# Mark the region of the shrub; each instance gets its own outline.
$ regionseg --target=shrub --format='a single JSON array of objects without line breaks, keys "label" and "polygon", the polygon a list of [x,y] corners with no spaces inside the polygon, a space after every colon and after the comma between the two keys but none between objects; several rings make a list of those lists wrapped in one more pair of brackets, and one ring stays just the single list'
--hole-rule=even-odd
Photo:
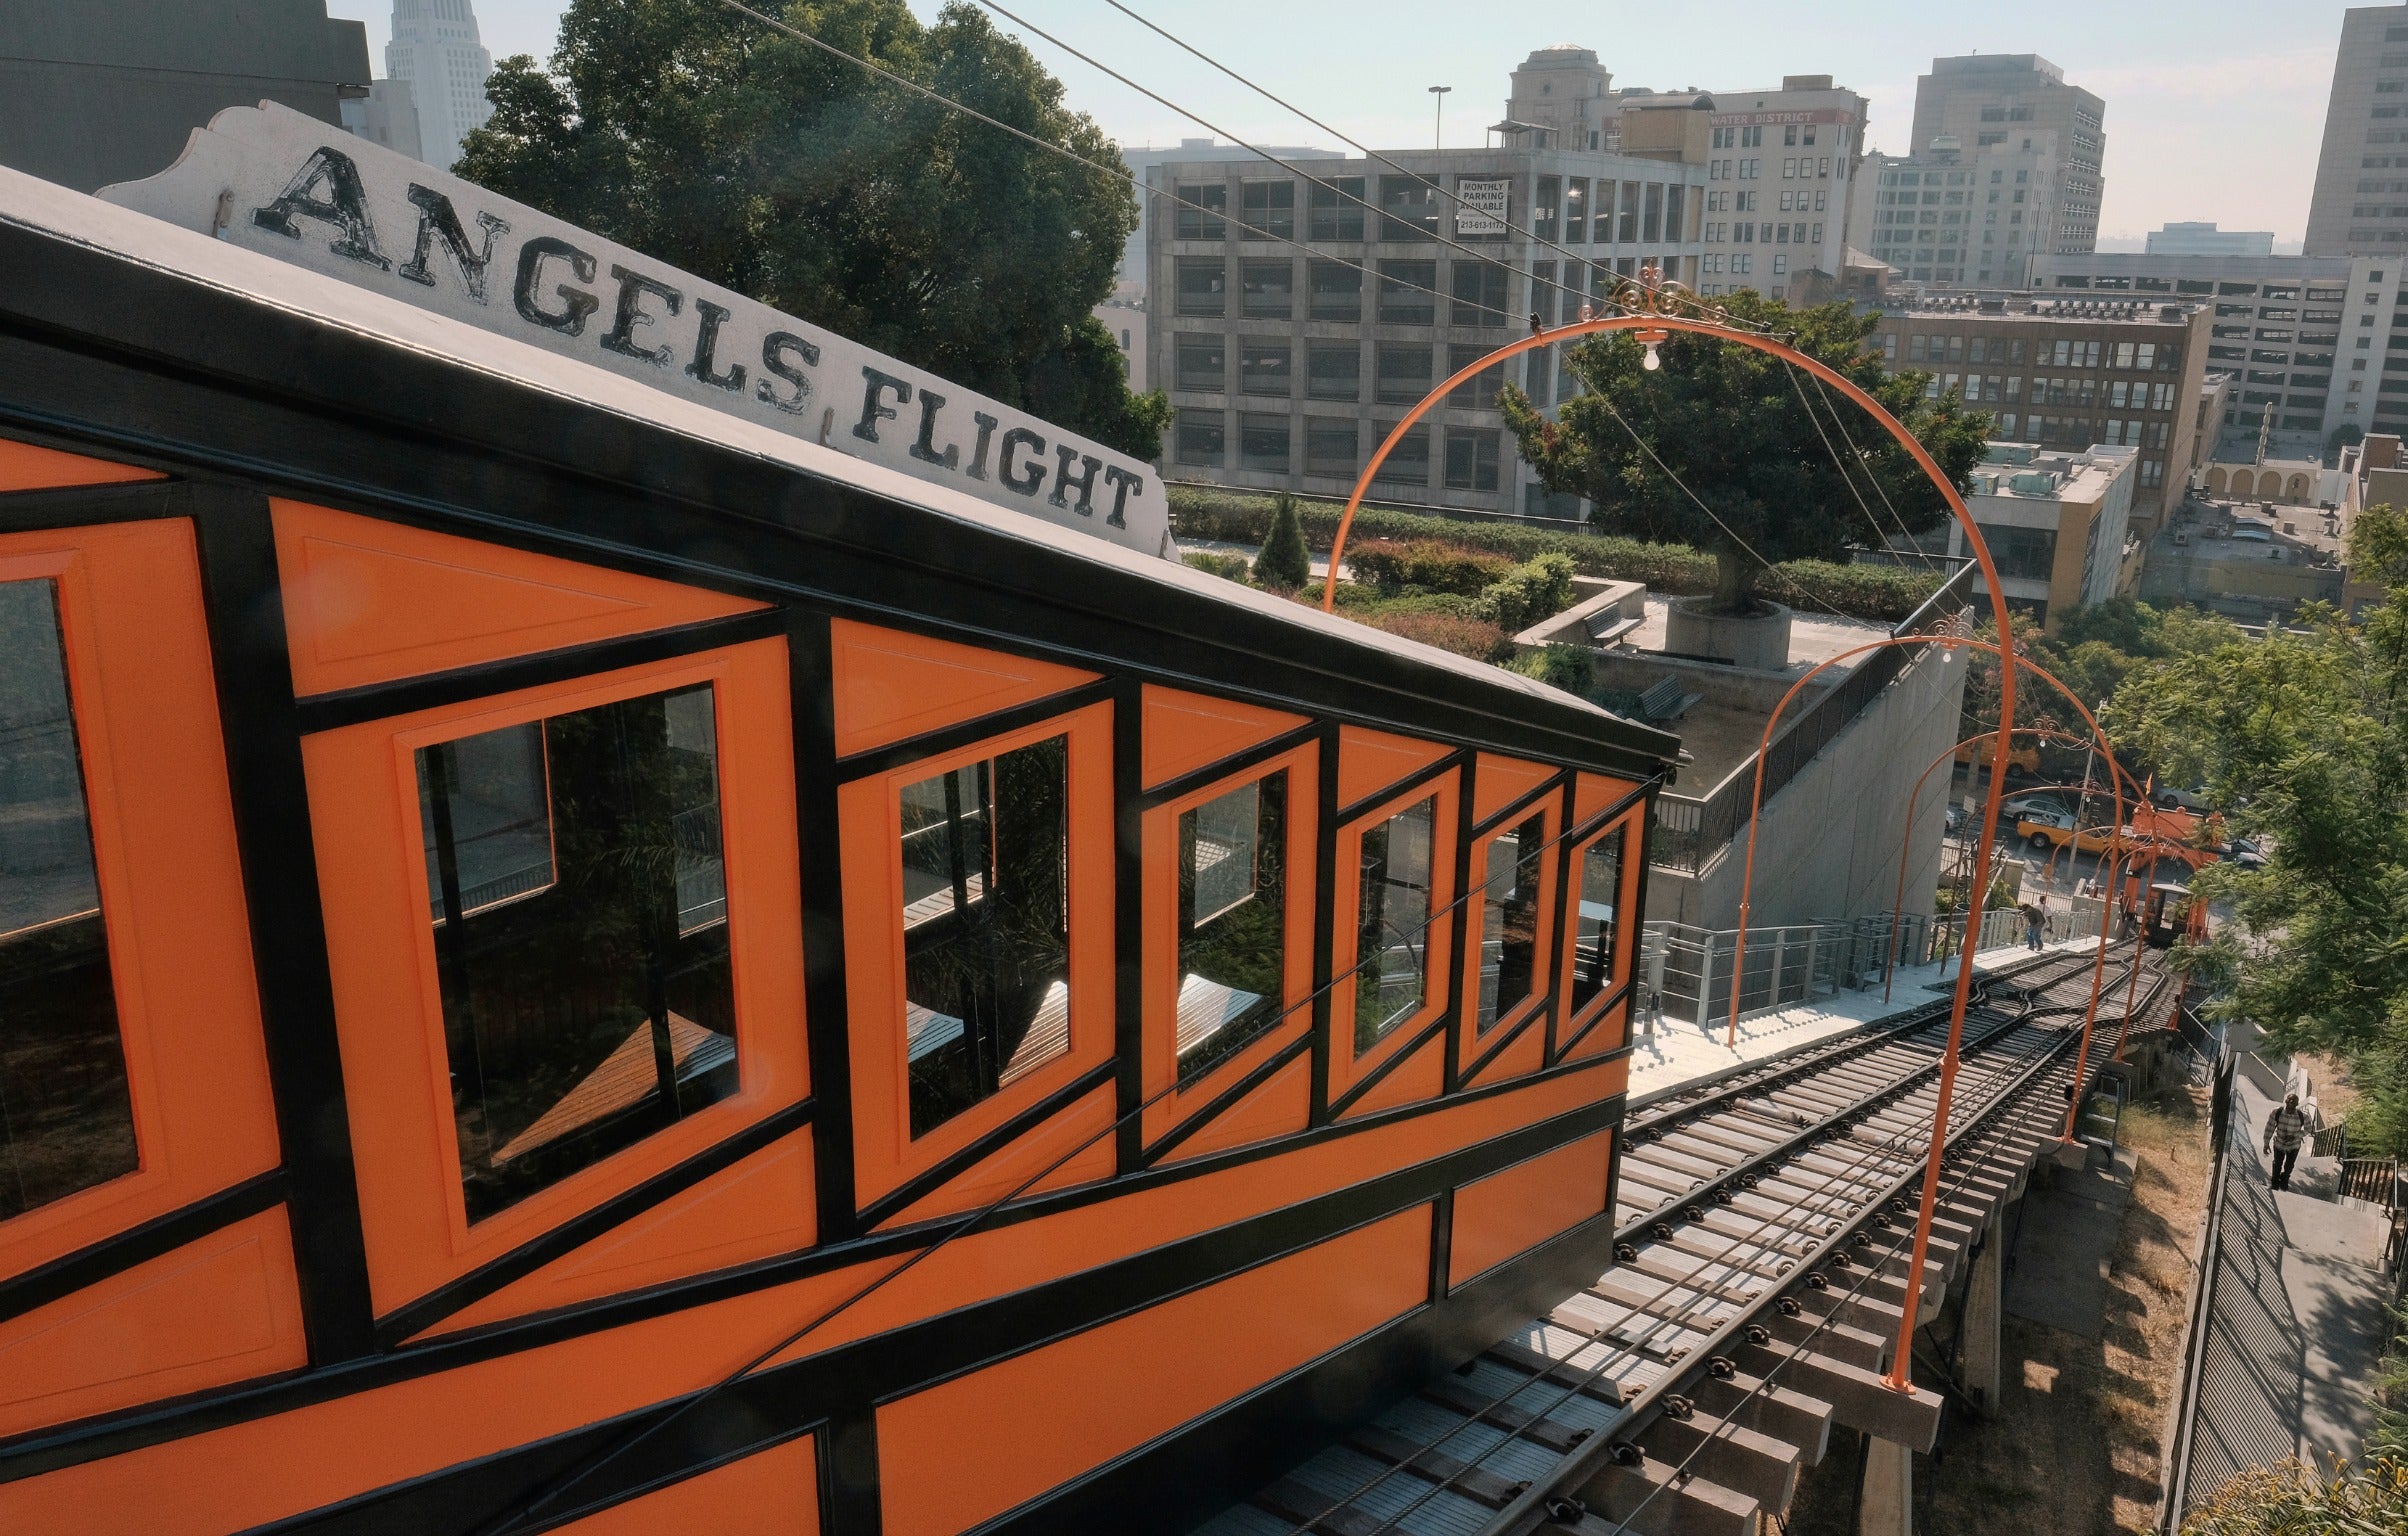
[{"label": "shrub", "polygon": [[2181,1529],[2184,1536],[2360,1536],[2364,1533],[2408,1531],[2408,1463],[2377,1456],[2354,1468],[2336,1461],[2328,1471],[2292,1461],[2247,1469],[2226,1482],[2208,1505],[2190,1516]]},{"label": "shrub", "polygon": [[1550,551],[1514,566],[1480,593],[1481,614],[1510,634],[1529,628],[1571,606],[1575,567],[1569,555]]},{"label": "shrub", "polygon": [[1595,695],[1596,685],[1592,653],[1585,647],[1570,645],[1550,645],[1515,657],[1508,665],[1511,670],[1584,698]]},{"label": "shrub", "polygon": [[1251,562],[1241,554],[1206,551],[1183,553],[1182,560],[1188,566],[1212,575],[1244,583],[1250,579]]},{"label": "shrub", "polygon": [[[1368,504],[1360,509],[1349,537],[1348,563],[1362,576],[1359,551],[1370,541],[1408,542],[1432,540],[1521,562],[1550,551],[1570,556],[1578,574],[1642,582],[1653,592],[1668,596],[1711,593],[1715,584],[1715,563],[1711,555],[1690,548],[1620,537],[1562,532],[1510,521],[1428,515]],[[1759,584],[1759,593],[1805,611],[1839,611],[1856,617],[1894,623],[1907,617],[1936,586],[1937,578],[1923,570],[1799,561],[1777,566]],[[1257,544],[1265,540],[1274,513],[1270,496],[1212,487],[1172,486],[1168,499],[1176,531],[1184,538]],[[1294,503],[1306,540],[1313,550],[1329,549],[1344,503],[1300,498]]]},{"label": "shrub", "polygon": [[1484,663],[1501,661],[1512,653],[1512,644],[1505,632],[1493,623],[1438,611],[1373,611],[1361,616],[1361,622],[1395,635],[1428,644]]},{"label": "shrub", "polygon": [[1503,556],[1436,539],[1400,540],[1374,539],[1349,548],[1345,560],[1355,581],[1369,583],[1388,595],[1410,590],[1477,596],[1511,570],[1511,562]]},{"label": "shrub", "polygon": [[1258,584],[1271,590],[1292,591],[1304,587],[1311,579],[1309,552],[1293,498],[1283,494],[1276,499],[1273,514],[1253,566],[1253,577]]}]

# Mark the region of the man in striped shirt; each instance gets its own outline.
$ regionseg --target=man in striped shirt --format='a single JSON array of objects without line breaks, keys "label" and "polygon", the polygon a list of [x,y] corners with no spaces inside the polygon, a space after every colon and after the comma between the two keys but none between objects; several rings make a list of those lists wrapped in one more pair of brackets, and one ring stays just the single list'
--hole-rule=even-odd
[{"label": "man in striped shirt", "polygon": [[2272,1155],[2271,1186],[2277,1190],[2287,1190],[2292,1170],[2309,1127],[2309,1116],[2299,1106],[2298,1094],[2287,1094],[2283,1105],[2270,1112],[2265,1123],[2264,1146]]}]

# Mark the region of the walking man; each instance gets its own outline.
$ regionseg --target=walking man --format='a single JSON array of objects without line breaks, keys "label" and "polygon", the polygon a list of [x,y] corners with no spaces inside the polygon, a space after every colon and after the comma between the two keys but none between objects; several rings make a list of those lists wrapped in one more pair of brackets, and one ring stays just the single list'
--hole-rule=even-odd
[{"label": "walking man", "polygon": [[2308,1130],[2308,1114],[2299,1107],[2298,1094],[2287,1094],[2283,1105],[2268,1114],[2263,1139],[2265,1149],[2272,1154],[2271,1185],[2274,1190],[2287,1190],[2291,1173]]},{"label": "walking man", "polygon": [[2035,903],[2026,903],[2020,908],[2027,930],[2027,948],[2037,952],[2043,948],[2042,937],[2045,920],[2045,908]]}]

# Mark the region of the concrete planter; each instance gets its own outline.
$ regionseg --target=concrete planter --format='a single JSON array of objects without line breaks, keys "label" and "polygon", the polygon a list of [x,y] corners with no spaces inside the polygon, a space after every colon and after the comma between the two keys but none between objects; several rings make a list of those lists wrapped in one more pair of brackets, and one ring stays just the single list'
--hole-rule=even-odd
[{"label": "concrete planter", "polygon": [[1675,598],[1669,602],[1663,650],[1673,653],[1720,658],[1740,667],[1759,670],[1782,670],[1788,664],[1793,612],[1785,606],[1758,600],[1764,611],[1753,615],[1736,615],[1711,612],[1711,596]]}]

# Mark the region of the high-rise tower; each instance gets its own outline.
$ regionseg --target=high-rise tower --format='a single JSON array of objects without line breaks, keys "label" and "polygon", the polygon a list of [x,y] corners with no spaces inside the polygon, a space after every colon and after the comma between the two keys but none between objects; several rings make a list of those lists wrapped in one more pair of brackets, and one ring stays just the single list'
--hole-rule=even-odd
[{"label": "high-rise tower", "polygon": [[395,0],[386,64],[389,77],[409,81],[417,112],[424,159],[447,170],[458,158],[463,138],[491,116],[484,89],[492,68],[491,54],[482,46],[471,0]]},{"label": "high-rise tower", "polygon": [[2305,240],[2305,253],[2312,256],[2400,255],[2408,244],[2408,6],[2355,7],[2345,11]]}]

